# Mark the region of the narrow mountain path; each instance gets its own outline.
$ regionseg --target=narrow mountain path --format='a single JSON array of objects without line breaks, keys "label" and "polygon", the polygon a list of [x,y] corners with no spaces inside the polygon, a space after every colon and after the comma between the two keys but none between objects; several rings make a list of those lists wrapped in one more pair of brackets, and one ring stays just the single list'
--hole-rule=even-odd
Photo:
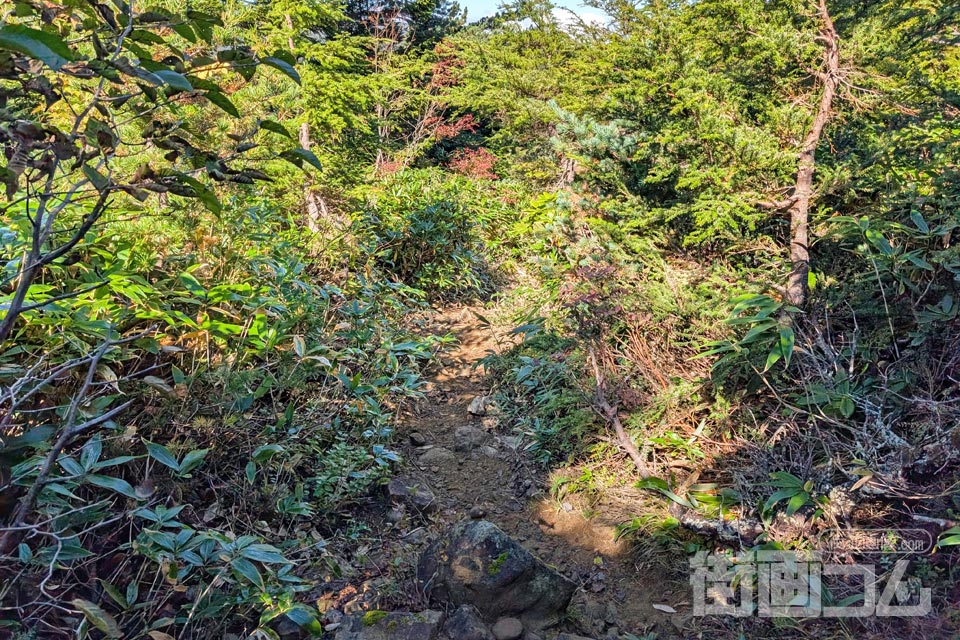
[{"label": "narrow mountain path", "polygon": [[656,627],[660,638],[671,637],[663,631],[674,630],[670,615],[653,608],[654,603],[675,603],[689,598],[686,589],[645,566],[628,544],[616,540],[615,525],[635,515],[639,504],[628,489],[615,501],[586,506],[573,497],[560,501],[550,496],[548,472],[524,458],[523,440],[492,416],[475,416],[467,411],[471,401],[488,393],[482,369],[476,366],[479,359],[498,348],[495,333],[474,315],[485,310],[450,306],[435,316],[430,326],[432,333],[456,335],[459,346],[443,356],[438,366],[428,373],[427,397],[404,419],[401,429],[411,473],[434,490],[439,508],[429,526],[436,531],[467,517],[482,517],[496,524],[534,554],[581,585],[571,607],[571,628],[595,638],[618,637],[618,633],[642,634]]}]

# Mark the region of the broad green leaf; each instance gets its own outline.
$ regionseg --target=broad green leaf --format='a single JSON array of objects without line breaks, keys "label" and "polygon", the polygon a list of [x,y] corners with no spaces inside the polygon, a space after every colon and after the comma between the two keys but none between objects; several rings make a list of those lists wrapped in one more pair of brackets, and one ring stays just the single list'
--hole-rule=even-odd
[{"label": "broad green leaf", "polygon": [[126,598],[114,584],[102,579],[98,579],[105,592],[124,610],[128,609],[130,605]]},{"label": "broad green leaf", "polygon": [[259,127],[268,131],[282,135],[288,138],[292,138],[292,135],[284,126],[277,122],[270,120],[263,120],[259,122]]},{"label": "broad green leaf", "polygon": [[201,449],[197,450],[193,450],[187,453],[180,464],[179,473],[182,474],[186,474],[199,466],[207,454],[210,449]]},{"label": "broad green leaf", "polygon": [[293,338],[293,348],[296,355],[300,357],[304,357],[306,353],[306,347],[305,342],[303,337],[299,335],[295,335]]},{"label": "broad green leaf", "polygon": [[63,469],[69,474],[75,476],[83,475],[85,471],[82,465],[71,457],[67,456],[64,456],[58,459],[58,462]]},{"label": "broad green leaf", "polygon": [[805,492],[801,492],[791,498],[788,503],[786,511],[787,515],[792,515],[806,504],[810,500],[810,496]]},{"label": "broad green leaf", "polygon": [[243,557],[256,561],[265,563],[284,564],[290,564],[290,561],[286,559],[278,549],[270,545],[264,544],[253,544],[242,551]]},{"label": "broad green leaf", "polygon": [[936,546],[938,547],[953,546],[960,545],[960,526],[955,526],[942,532]]},{"label": "broad green leaf", "polygon": [[911,252],[904,255],[911,263],[920,268],[929,271],[933,271],[935,267],[918,255],[919,252]]},{"label": "broad green leaf", "polygon": [[176,173],[177,177],[184,183],[191,187],[194,193],[194,197],[198,198],[204,205],[207,209],[216,215],[219,216],[222,211],[222,206],[214,192],[205,185],[187,174],[181,173]]},{"label": "broad green leaf", "polygon": [[928,225],[920,211],[916,210],[912,210],[910,215],[910,219],[918,229],[924,234],[928,234],[930,230]]},{"label": "broad green leaf", "polygon": [[135,29],[130,32],[128,37],[133,40],[141,43],[163,45],[167,43],[161,36],[154,32],[142,29]]},{"label": "broad green leaf", "polygon": [[152,72],[166,84],[172,88],[179,91],[192,91],[193,87],[189,80],[184,75],[169,69],[160,69]]},{"label": "broad green leaf", "polygon": [[175,32],[183,38],[192,43],[197,43],[197,36],[191,27],[185,23],[176,23],[170,26]]},{"label": "broad green leaf", "polygon": [[87,480],[92,484],[100,487],[110,489],[127,497],[134,499],[139,499],[133,487],[126,481],[122,479],[108,476],[91,474],[87,476]]},{"label": "broad green leaf", "polygon": [[245,558],[241,557],[231,560],[230,565],[238,574],[259,588],[263,589],[264,585],[262,577],[259,571],[254,564]]},{"label": "broad green leaf", "polygon": [[856,408],[854,403],[852,399],[848,396],[844,396],[840,401],[839,408],[843,417],[850,418],[854,413]]},{"label": "broad green leaf", "polygon": [[104,191],[109,187],[110,183],[109,179],[94,168],[88,164],[85,164],[82,169],[84,174],[91,182],[98,191]]},{"label": "broad green leaf", "polygon": [[282,446],[275,444],[267,444],[259,447],[252,453],[252,458],[257,464],[262,464],[270,459],[275,455],[284,451]]},{"label": "broad green leaf", "polygon": [[795,335],[793,330],[790,326],[780,325],[779,332],[780,342],[779,344],[781,353],[784,359],[784,368],[789,367],[790,362],[795,343]]},{"label": "broad green leaf", "polygon": [[85,471],[89,471],[99,459],[102,454],[102,440],[99,434],[95,434],[84,445],[81,450],[80,463]]},{"label": "broad green leaf", "polygon": [[8,452],[24,448],[38,446],[46,442],[55,432],[54,426],[45,425],[32,428],[18,436],[11,437],[5,440],[1,448],[4,452]]},{"label": "broad green leaf", "polygon": [[311,151],[301,148],[295,148],[283,152],[279,154],[280,157],[290,162],[299,168],[303,168],[303,161],[305,161],[317,169],[322,171],[322,166],[316,155]]},{"label": "broad green leaf", "polygon": [[718,344],[713,348],[692,356],[688,360],[692,361],[723,353],[727,353],[736,349],[736,347],[731,343],[728,342],[724,343],[712,343],[704,346],[711,346],[711,344]]},{"label": "broad green leaf", "polygon": [[95,603],[79,598],[71,600],[71,604],[82,613],[89,622],[96,628],[101,631],[109,638],[122,638],[122,633],[120,627],[114,618]]},{"label": "broad green leaf", "polygon": [[773,320],[766,320],[759,323],[748,331],[737,343],[742,346],[750,344],[767,334],[772,335],[772,331],[778,324]]},{"label": "broad green leaf", "polygon": [[782,355],[779,343],[769,352],[765,363],[764,372],[768,371],[781,359]]},{"label": "broad green leaf", "polygon": [[801,488],[804,484],[803,480],[788,472],[782,471],[771,472],[770,476],[771,480],[769,484],[775,487],[792,488]]},{"label": "broad green leaf", "polygon": [[650,477],[637,482],[635,486],[641,489],[647,489],[657,491],[680,505],[690,508],[696,508],[694,504],[671,491],[668,484],[660,478]]},{"label": "broad green leaf", "polygon": [[128,585],[125,591],[125,596],[128,603],[133,604],[137,602],[139,595],[139,585],[135,578]]},{"label": "broad green leaf", "polygon": [[183,272],[179,275],[179,279],[186,289],[193,295],[198,297],[202,297],[206,295],[207,291],[195,277],[188,272]]},{"label": "broad green leaf", "polygon": [[534,369],[533,365],[525,365],[518,370],[516,376],[516,382],[518,383],[522,382],[531,375]]},{"label": "broad green leaf", "polygon": [[111,467],[123,465],[143,457],[141,456],[120,456],[99,462],[92,466],[92,470],[99,470]]},{"label": "broad green leaf", "polygon": [[204,95],[210,102],[217,106],[230,115],[239,119],[240,114],[237,108],[229,99],[226,95],[218,91],[207,91]]},{"label": "broad green leaf", "polygon": [[186,16],[190,21],[209,23],[218,26],[224,26],[222,19],[216,15],[196,10],[189,10],[186,12]]},{"label": "broad green leaf", "polygon": [[162,445],[148,441],[144,441],[150,456],[162,464],[176,471],[179,471],[180,466],[177,460],[169,450]]},{"label": "broad green leaf", "polygon": [[141,380],[151,387],[169,395],[174,394],[174,389],[164,380],[156,376],[146,376]]},{"label": "broad green leaf", "polygon": [[787,499],[791,499],[799,493],[800,493],[800,489],[792,488],[780,489],[774,492],[767,501],[764,506],[764,511],[769,511],[779,502]]},{"label": "broad green leaf", "polygon": [[263,58],[259,61],[262,63],[277,69],[289,77],[299,85],[301,82],[301,77],[295,68],[289,63],[277,57],[272,56]]},{"label": "broad green leaf", "polygon": [[868,229],[864,232],[866,237],[883,255],[888,257],[894,255],[895,251],[886,238],[882,233],[874,229]]},{"label": "broad green leaf", "polygon": [[15,24],[8,24],[0,27],[0,50],[4,49],[20,53],[41,61],[56,72],[64,65],[79,58],[57,35]]}]

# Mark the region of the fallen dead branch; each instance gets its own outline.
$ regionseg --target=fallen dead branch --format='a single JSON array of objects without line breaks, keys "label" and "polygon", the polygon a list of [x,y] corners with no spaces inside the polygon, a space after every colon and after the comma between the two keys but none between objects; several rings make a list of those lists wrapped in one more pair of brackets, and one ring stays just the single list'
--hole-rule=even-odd
[{"label": "fallen dead branch", "polygon": [[603,374],[599,366],[594,348],[592,346],[588,348],[588,356],[593,370],[596,383],[596,392],[595,403],[599,413],[614,427],[619,443],[633,461],[642,478],[647,478],[653,475],[646,461],[646,457],[635,445],[620,421],[617,408],[611,405],[606,397],[606,386]]}]

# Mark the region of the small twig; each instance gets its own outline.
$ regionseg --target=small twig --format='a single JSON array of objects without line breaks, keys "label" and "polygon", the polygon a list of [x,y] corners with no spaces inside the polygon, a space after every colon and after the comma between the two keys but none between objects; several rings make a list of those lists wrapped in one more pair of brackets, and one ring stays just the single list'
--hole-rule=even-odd
[{"label": "small twig", "polygon": [[920,515],[918,514],[911,514],[910,517],[917,522],[933,524],[945,529],[958,525],[958,521],[949,519],[938,518]]}]

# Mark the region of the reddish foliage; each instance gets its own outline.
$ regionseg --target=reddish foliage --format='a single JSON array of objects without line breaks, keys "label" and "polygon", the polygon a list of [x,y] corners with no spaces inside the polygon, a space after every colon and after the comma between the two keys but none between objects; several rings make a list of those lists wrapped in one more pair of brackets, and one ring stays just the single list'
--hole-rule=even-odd
[{"label": "reddish foliage", "polygon": [[438,124],[436,128],[436,136],[439,140],[452,138],[462,133],[467,132],[473,133],[477,130],[478,125],[474,119],[472,114],[467,114],[452,122]]},{"label": "reddish foliage", "polygon": [[400,170],[404,167],[404,163],[395,159],[390,159],[384,161],[379,168],[379,175],[384,176],[392,175]]},{"label": "reddish foliage", "polygon": [[436,46],[435,51],[439,59],[434,65],[431,72],[431,77],[428,87],[430,89],[435,89],[457,85],[457,79],[454,74],[454,70],[465,66],[464,61],[456,57],[454,49],[449,45],[442,42]]},{"label": "reddish foliage", "polygon": [[499,176],[492,170],[497,158],[493,154],[483,147],[476,149],[461,148],[455,152],[448,163],[448,167],[455,173],[469,177],[479,179],[498,180]]}]

